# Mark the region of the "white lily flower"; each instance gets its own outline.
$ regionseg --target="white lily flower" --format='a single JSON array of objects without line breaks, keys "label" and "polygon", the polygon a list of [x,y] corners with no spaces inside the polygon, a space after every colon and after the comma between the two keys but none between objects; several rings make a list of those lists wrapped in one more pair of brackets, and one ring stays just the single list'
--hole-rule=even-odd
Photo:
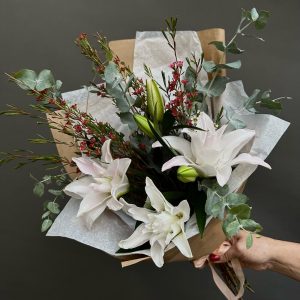
[{"label": "white lily flower", "polygon": [[157,188],[151,179],[147,177],[145,189],[152,207],[154,210],[138,207],[132,204],[127,204],[123,198],[119,200],[124,204],[124,208],[128,214],[136,220],[142,222],[128,239],[119,242],[119,246],[124,249],[131,249],[142,245],[149,241],[151,246],[150,250],[150,254],[154,262],[158,267],[162,267],[164,262],[164,253],[167,246],[172,242],[180,251],[183,255],[190,258],[193,257],[190,246],[184,231],[184,224],[189,220],[190,214],[190,208],[188,202],[185,200],[181,201],[177,208],[171,205]]},{"label": "white lily flower", "polygon": [[101,161],[85,157],[73,158],[73,160],[82,173],[89,176],[85,176],[74,181],[65,187],[64,192],[71,197],[78,199],[82,199],[77,216],[82,218],[86,224],[89,229],[96,219],[102,214],[106,207],[114,211],[122,209],[123,205],[118,199],[123,195],[129,191],[129,182],[126,173],[131,162],[130,158],[113,159],[110,150],[111,139],[104,142],[102,149]]},{"label": "white lily flower", "polygon": [[[216,130],[213,122],[207,114],[201,112],[198,120],[197,127],[206,131],[187,129],[182,130],[191,137],[191,143],[182,137],[172,136],[166,136],[162,138],[181,155],[173,157],[162,166],[162,172],[173,167],[185,165],[194,167],[198,172],[200,177],[216,177],[220,186],[224,186],[228,181],[232,172],[232,166],[240,164],[245,164],[260,165],[265,167],[271,169],[270,165],[257,156],[254,156],[248,153],[243,153],[239,154],[241,150],[255,135],[255,131],[248,129],[239,129],[225,133],[227,125],[224,125],[220,128]],[[161,147],[160,142],[155,142],[152,147]]]}]

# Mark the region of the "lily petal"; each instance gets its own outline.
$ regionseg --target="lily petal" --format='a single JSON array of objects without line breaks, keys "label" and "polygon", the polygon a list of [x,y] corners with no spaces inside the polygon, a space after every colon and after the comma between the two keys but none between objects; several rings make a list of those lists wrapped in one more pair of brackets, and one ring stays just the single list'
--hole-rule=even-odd
[{"label": "lily petal", "polygon": [[164,254],[164,249],[158,241],[157,241],[151,246],[150,250],[150,254],[153,260],[153,261],[157,267],[161,268],[162,267],[164,263],[164,258],[163,260]]},{"label": "lily petal", "polygon": [[145,189],[146,193],[150,199],[151,205],[157,212],[161,212],[161,211],[165,210],[165,199],[161,192],[160,192],[154,184],[152,180],[148,177],[146,179],[146,185]]},{"label": "lily petal", "polygon": [[152,210],[136,206],[137,205],[127,203],[122,197],[119,201],[119,202],[123,204],[123,209],[125,212],[136,220],[139,221],[146,223],[149,221],[149,217],[147,217],[155,212]]},{"label": "lily petal", "polygon": [[219,185],[223,187],[228,181],[231,175],[232,171],[232,167],[227,165],[222,168],[217,170],[217,172],[216,177]]},{"label": "lily petal", "polygon": [[182,221],[185,222],[189,220],[190,218],[190,207],[187,200],[184,200],[180,202],[178,206],[173,209],[173,214],[176,215],[181,213],[182,215]]},{"label": "lily petal", "polygon": [[112,210],[115,211],[121,210],[123,208],[123,204],[121,203],[117,200],[112,197],[106,202],[107,207]]},{"label": "lily petal", "polygon": [[90,158],[86,157],[79,157],[71,159],[74,161],[81,172],[87,175],[90,175],[94,177],[99,177],[105,172],[105,168],[104,168],[98,163],[94,160]]},{"label": "lily petal", "polygon": [[109,140],[106,140],[103,144],[101,149],[102,153],[101,159],[102,161],[107,163],[111,163],[113,160],[110,150],[111,139],[107,139]]},{"label": "lily petal", "polygon": [[175,237],[172,241],[182,254],[187,257],[192,258],[193,256],[189,243],[185,234],[183,232],[181,233]]},{"label": "lily petal", "polygon": [[119,243],[119,247],[125,249],[131,249],[142,245],[148,241],[151,236],[151,233],[147,232],[145,232],[145,226],[144,224],[140,224],[132,234],[130,237],[125,240],[121,240]]},{"label": "lily petal", "polygon": [[94,181],[91,177],[87,176],[85,176],[75,180],[69,184],[64,188],[64,192],[69,196],[76,199],[81,199],[85,197],[88,193],[90,190],[90,184],[94,183]]},{"label": "lily petal", "polygon": [[[106,203],[111,197],[112,196],[107,196],[107,194],[103,194],[103,193],[92,190],[83,198],[83,199],[80,204],[80,205],[77,216],[79,217],[83,215],[84,214],[88,213],[99,206],[100,205],[104,203],[106,207]],[[100,216],[101,212],[98,216]]]},{"label": "lily petal", "polygon": [[223,135],[222,140],[223,151],[222,155],[223,159],[227,161],[231,160],[236,157],[242,148],[255,136],[255,132],[254,130],[246,129],[238,129],[233,131],[232,131]]},{"label": "lily petal", "polygon": [[[191,147],[191,143],[185,139],[180,137],[174,136],[164,136],[163,139],[166,143],[170,145],[170,147],[186,157],[192,159],[193,155],[192,154]],[[162,147],[161,143],[158,141],[152,144],[153,149],[154,148],[158,147]]]},{"label": "lily petal", "polygon": [[243,163],[255,165],[260,165],[269,169],[271,169],[271,166],[263,160],[257,156],[254,156],[247,153],[243,153],[239,155],[236,158],[231,161],[231,165],[234,165]]},{"label": "lily petal", "polygon": [[170,159],[170,160],[163,164],[162,168],[162,172],[163,172],[173,167],[178,166],[187,165],[185,166],[191,165],[191,162],[183,156],[176,156]]},{"label": "lily petal", "polygon": [[102,214],[106,207],[106,202],[102,202],[104,203],[101,203],[92,209],[87,212],[79,214],[76,216],[81,218],[89,230],[90,229],[91,229],[93,224],[100,215]]}]

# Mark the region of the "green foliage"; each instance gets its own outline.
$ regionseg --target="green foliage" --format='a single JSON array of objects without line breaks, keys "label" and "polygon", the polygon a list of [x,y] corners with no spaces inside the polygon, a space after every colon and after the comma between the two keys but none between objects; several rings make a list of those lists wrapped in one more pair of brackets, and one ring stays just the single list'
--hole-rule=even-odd
[{"label": "green foliage", "polygon": [[258,111],[260,107],[269,109],[271,113],[276,114],[280,113],[282,109],[282,105],[281,101],[284,100],[288,100],[292,98],[288,97],[281,97],[275,98],[275,99],[271,97],[271,90],[264,91],[258,90],[260,89],[255,89],[249,98],[245,101],[244,106],[247,110],[254,112]]},{"label": "green foliage", "polygon": [[41,232],[45,232],[52,226],[53,222],[51,219],[44,219],[42,223],[41,230]]},{"label": "green foliage", "polygon": [[251,207],[247,204],[248,198],[246,195],[239,193],[228,193],[228,186],[220,187],[214,180],[206,180],[202,182],[202,186],[206,188],[207,198],[205,206],[205,211],[207,215],[223,220],[223,230],[227,237],[230,238],[239,232],[240,229],[242,229],[253,232],[257,232],[261,230],[261,226],[250,218],[251,214]]},{"label": "green foliage", "polygon": [[106,84],[106,89],[109,95],[113,97],[115,101],[115,103],[121,113],[124,113],[129,112],[134,103],[134,99],[128,94],[127,95],[125,91],[126,89],[126,84],[121,74],[118,69],[118,67],[115,63],[111,62],[109,62],[106,67],[104,73],[104,77]]},{"label": "green foliage", "polygon": [[217,97],[221,95],[224,91],[229,80],[227,77],[217,76],[216,78],[209,81],[207,83],[204,87],[199,87],[200,92],[206,93],[209,97]]},{"label": "green foliage", "polygon": [[59,81],[55,81],[54,77],[51,71],[49,70],[43,70],[37,75],[35,71],[27,69],[24,69],[19,71],[12,74],[11,77],[19,87],[25,90],[33,90],[42,91],[46,89],[52,88],[55,90],[59,90],[63,82]]},{"label": "green foliage", "polygon": [[39,196],[37,197],[42,197],[44,194],[44,189],[45,191],[44,184],[41,182],[37,182],[34,186],[33,191],[34,195]]},{"label": "green foliage", "polygon": [[200,235],[203,236],[204,231],[207,217],[205,209],[206,198],[206,194],[204,190],[199,190],[198,187],[198,181],[193,183],[186,184],[188,185],[188,194],[187,198],[188,202],[192,204],[196,217],[198,227]]},{"label": "green foliage", "polygon": [[249,249],[252,247],[253,243],[253,234],[250,232],[249,231],[246,241],[246,248]]}]

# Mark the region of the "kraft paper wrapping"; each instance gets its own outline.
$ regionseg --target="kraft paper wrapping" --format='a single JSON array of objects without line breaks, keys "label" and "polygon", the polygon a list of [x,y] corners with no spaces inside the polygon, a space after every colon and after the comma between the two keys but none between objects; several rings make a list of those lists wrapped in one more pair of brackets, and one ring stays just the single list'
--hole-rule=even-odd
[{"label": "kraft paper wrapping", "polygon": [[[107,253],[123,260],[123,266],[127,266],[148,259],[149,250],[139,251],[133,254],[117,255],[118,243],[121,239],[125,239],[131,234],[134,229],[134,220],[131,219],[122,212],[115,214],[107,209],[96,222],[91,230],[87,230],[80,220],[76,216],[80,201],[71,199],[58,217],[48,232],[47,236],[61,236],[73,239],[101,250]],[[264,160],[269,154],[287,128],[289,123],[275,117],[268,115],[258,115],[241,110],[238,105],[247,96],[242,86],[241,82],[230,82],[227,86],[225,91],[220,100],[225,105],[233,107],[237,112],[237,117],[241,119],[252,129],[256,130],[256,135],[250,153],[255,155],[259,154]],[[221,226],[220,221],[215,219],[208,221],[203,238],[199,236],[197,225],[194,216],[186,223],[186,233],[190,243],[194,259],[202,257],[207,255],[219,247],[225,239]],[[205,55],[207,60],[214,60],[218,62],[222,54],[209,44],[210,41],[217,40],[224,40],[224,30],[220,29],[213,29],[199,32],[198,35],[201,41],[200,47],[207,53]],[[112,42],[111,47],[119,56],[123,60],[135,69],[132,60],[136,51],[143,51],[136,44],[144,41],[125,40]],[[233,191],[242,186],[245,181],[256,168],[248,165],[239,165],[233,172],[229,182],[230,190]],[[174,245],[170,244],[165,254],[165,261],[170,262],[184,260],[189,260],[182,256]],[[84,100],[87,96],[86,91],[82,90],[66,93],[63,96],[69,101]],[[62,147],[58,147],[59,154],[69,155],[69,160],[77,149],[74,148],[71,152],[63,151]],[[190,42],[194,40],[194,34],[188,31],[186,35],[193,35],[188,37]],[[98,102],[100,97],[96,99],[89,98],[89,103]],[[81,105],[85,106],[86,101],[81,101]],[[185,44],[180,46],[184,48]],[[143,74],[135,74],[139,76]],[[101,113],[99,110],[99,118]],[[197,47],[200,45],[193,45]]]}]

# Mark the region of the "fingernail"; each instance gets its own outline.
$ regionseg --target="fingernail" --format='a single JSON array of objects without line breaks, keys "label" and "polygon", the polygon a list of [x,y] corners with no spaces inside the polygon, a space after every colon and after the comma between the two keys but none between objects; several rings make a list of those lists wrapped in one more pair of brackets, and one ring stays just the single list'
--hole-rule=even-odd
[{"label": "fingernail", "polygon": [[209,260],[212,262],[216,262],[220,260],[220,256],[218,255],[216,255],[212,253],[209,255]]}]

